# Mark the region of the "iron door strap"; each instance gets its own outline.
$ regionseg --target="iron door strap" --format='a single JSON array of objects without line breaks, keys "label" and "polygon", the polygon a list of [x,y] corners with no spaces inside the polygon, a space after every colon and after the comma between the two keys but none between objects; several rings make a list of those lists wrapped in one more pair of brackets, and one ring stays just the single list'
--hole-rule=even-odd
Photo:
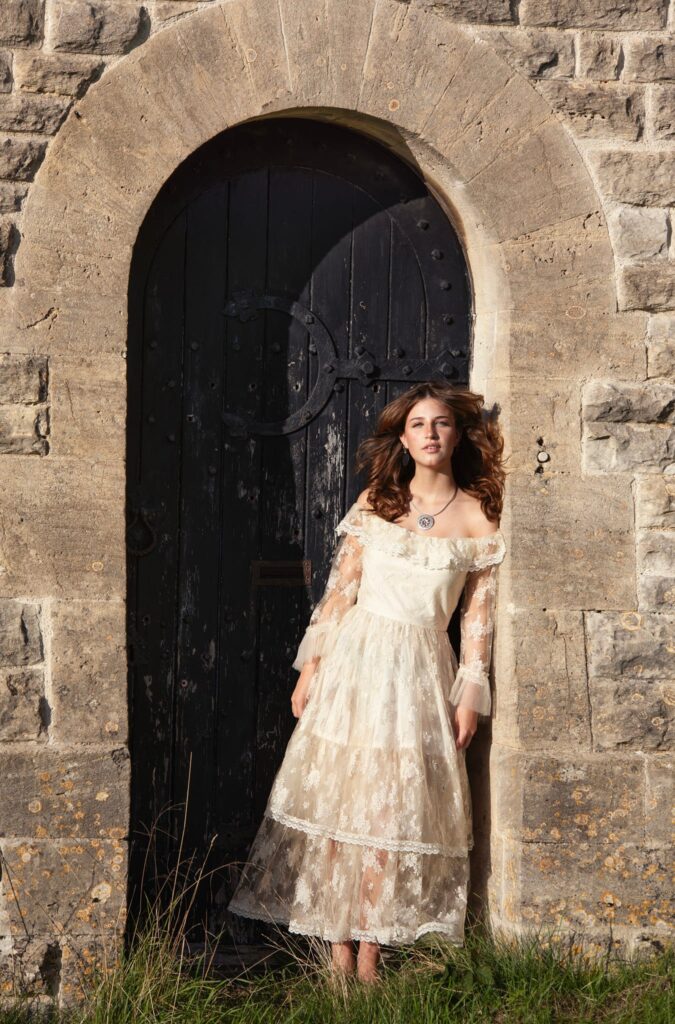
[{"label": "iron door strap", "polygon": [[222,309],[223,315],[247,323],[258,318],[258,310],[274,310],[284,312],[299,321],[309,334],[309,352],[318,357],[319,363],[315,383],[307,400],[301,408],[283,420],[263,422],[231,412],[224,412],[221,417],[233,436],[264,435],[285,435],[306,427],[310,421],[316,418],[329,401],[338,381],[352,379],[366,386],[376,381],[393,381],[421,382],[435,377],[452,380],[462,379],[466,371],[467,354],[463,349],[445,348],[432,359],[406,358],[403,350],[397,349],[393,358],[378,359],[362,343],[354,348],[354,358],[340,358],[332,335],[317,312],[288,296],[258,293],[251,288],[235,292]]}]

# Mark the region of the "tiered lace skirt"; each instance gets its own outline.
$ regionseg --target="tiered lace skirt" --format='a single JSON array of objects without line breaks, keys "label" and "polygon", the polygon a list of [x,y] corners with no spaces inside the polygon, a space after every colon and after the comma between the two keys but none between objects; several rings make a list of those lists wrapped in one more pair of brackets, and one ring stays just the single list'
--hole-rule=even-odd
[{"label": "tiered lace skirt", "polygon": [[286,924],[289,930],[335,941],[356,938],[392,945],[411,943],[427,932],[437,932],[462,945],[468,882],[468,853],[472,846],[472,814],[464,751],[455,747],[449,698],[457,663],[446,632],[389,619],[366,610],[357,603],[346,612],[312,679],[308,703],[294,730],[270,792],[264,815],[228,909],[238,915]]}]

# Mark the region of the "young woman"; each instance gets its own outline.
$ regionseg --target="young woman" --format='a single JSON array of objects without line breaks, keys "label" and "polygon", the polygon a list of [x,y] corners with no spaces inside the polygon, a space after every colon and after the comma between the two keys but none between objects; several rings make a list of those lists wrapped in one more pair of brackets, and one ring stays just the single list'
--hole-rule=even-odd
[{"label": "young woman", "polygon": [[[481,717],[492,710],[488,674],[491,654],[497,568],[506,551],[499,524],[504,487],[503,442],[498,426],[483,413],[483,396],[442,383],[430,382],[416,385],[382,409],[374,435],[359,445],[356,469],[366,468],[368,484],[336,527],[337,541],[325,590],[312,613],[292,666],[301,672],[290,701],[298,721],[276,774],[261,824],[228,909],[240,915],[285,923],[290,930],[331,940],[334,969],[377,981],[380,945],[408,944],[433,931],[462,946],[468,890],[468,854],[473,845],[471,800],[464,755]],[[461,597],[461,641],[459,662],[448,639],[447,626]]]}]

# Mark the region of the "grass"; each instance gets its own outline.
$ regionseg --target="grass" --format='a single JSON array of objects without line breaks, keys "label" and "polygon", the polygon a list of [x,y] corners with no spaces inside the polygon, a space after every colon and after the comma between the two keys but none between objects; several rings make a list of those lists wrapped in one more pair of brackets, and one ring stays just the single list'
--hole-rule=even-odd
[{"label": "grass", "polygon": [[[535,935],[519,940],[498,939],[477,928],[468,928],[464,947],[457,947],[428,936],[414,947],[385,951],[380,986],[366,986],[354,978],[335,977],[330,971],[330,947],[319,940],[279,932],[275,947],[287,957],[286,965],[273,969],[244,970],[231,977],[216,977],[208,955],[188,956],[177,930],[157,927],[157,920],[137,935],[133,948],[85,984],[82,1006],[47,1013],[51,1024],[288,1024],[432,1024],[488,1022],[492,1024],[567,1024],[670,1024],[674,1016],[673,984],[675,952],[671,946],[650,960],[588,959],[576,940],[552,941]],[[23,1024],[36,1018],[30,1007],[16,1007],[0,1015],[1,1024]]]},{"label": "grass", "polygon": [[314,938],[289,934],[283,929],[274,927],[270,962],[224,977],[214,968],[218,937],[208,936],[204,954],[190,954],[185,939],[187,924],[198,889],[208,873],[186,862],[166,879],[135,925],[127,950],[99,960],[96,967],[81,973],[82,1003],[63,1009],[39,1001],[20,998],[0,1012],[0,1024],[25,1024],[39,1019],[54,1024],[408,1024],[658,1024],[675,1024],[675,947],[671,944],[649,959],[623,959],[614,947],[601,957],[580,936],[557,933],[551,929],[518,939],[494,935],[482,923],[468,923],[462,948],[429,934],[412,947],[384,948],[380,984],[372,986],[332,973],[330,944]]}]

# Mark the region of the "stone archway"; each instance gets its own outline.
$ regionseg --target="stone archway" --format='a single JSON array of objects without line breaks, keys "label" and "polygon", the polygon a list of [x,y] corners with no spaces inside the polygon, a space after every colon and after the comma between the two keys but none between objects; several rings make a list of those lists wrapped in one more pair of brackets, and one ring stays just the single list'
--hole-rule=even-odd
[{"label": "stone archway", "polygon": [[[333,4],[318,18],[310,0],[281,0],[279,6],[235,0],[196,13],[169,26],[108,71],[73,110],[33,184],[25,212],[12,299],[18,344],[49,357],[52,383],[52,447],[29,484],[37,488],[50,515],[58,519],[67,505],[66,531],[87,520],[102,486],[106,500],[92,529],[96,559],[89,564],[85,555],[63,569],[67,538],[58,530],[44,537],[39,567],[26,581],[25,592],[71,602],[91,599],[118,609],[124,599],[124,364],[129,266],[139,227],[160,186],[190,152],[220,132],[247,119],[290,113],[338,121],[368,133],[416,165],[445,208],[463,240],[476,294],[473,387],[500,403],[512,470],[503,526],[510,551],[501,573],[492,754],[494,764],[508,763],[512,794],[494,800],[489,891],[494,921],[519,926],[530,895],[526,879],[525,775],[529,751],[512,752],[524,740],[519,708],[524,685],[518,673],[528,649],[553,652],[556,627],[542,612],[561,609],[572,648],[584,652],[579,609],[607,605],[607,581],[597,569],[608,531],[626,517],[619,479],[582,480],[581,445],[572,416],[585,370],[585,345],[611,350],[616,310],[613,257],[599,199],[581,157],[559,119],[529,84],[467,29],[395,0],[370,0],[358,5]],[[537,475],[535,438],[540,433],[557,435],[555,471]],[[609,524],[603,536],[580,513],[589,495],[607,504]],[[109,828],[124,830],[127,810],[122,800]],[[484,832],[492,803],[487,791],[476,830]],[[125,677],[121,672],[113,704],[125,704]],[[550,570],[558,564],[566,567],[556,582]]]}]

